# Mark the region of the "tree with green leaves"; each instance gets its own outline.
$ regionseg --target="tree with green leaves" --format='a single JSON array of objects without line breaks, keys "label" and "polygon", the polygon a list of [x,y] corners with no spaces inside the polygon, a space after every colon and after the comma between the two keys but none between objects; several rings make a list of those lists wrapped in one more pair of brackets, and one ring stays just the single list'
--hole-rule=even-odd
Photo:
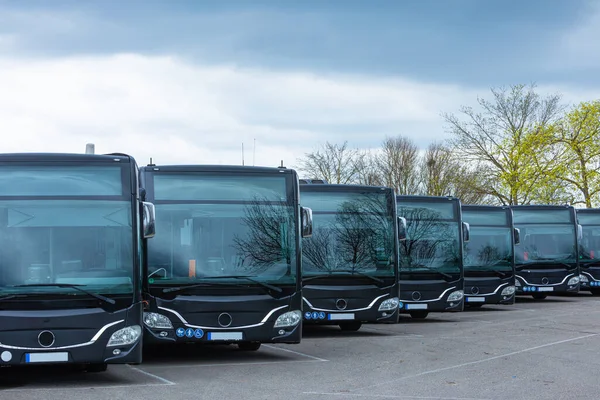
[{"label": "tree with green leaves", "polygon": [[576,204],[583,204],[589,209],[600,200],[600,174],[598,170],[600,166],[600,100],[593,101],[581,103],[565,115],[565,117],[548,129],[549,133],[554,135],[556,142],[560,147],[562,157],[560,170],[556,172],[557,176],[569,185],[578,196],[572,202]]},{"label": "tree with green leaves", "polygon": [[558,155],[553,146],[553,137],[546,129],[558,120],[562,109],[559,95],[540,96],[535,90],[535,86],[516,85],[509,88],[491,89],[492,100],[478,99],[481,111],[476,111],[470,107],[461,108],[462,119],[452,114],[443,115],[452,133],[451,142],[453,149],[463,162],[476,166],[485,182],[485,194],[495,197],[500,203],[513,205],[537,202],[536,194],[556,176],[559,165]]}]

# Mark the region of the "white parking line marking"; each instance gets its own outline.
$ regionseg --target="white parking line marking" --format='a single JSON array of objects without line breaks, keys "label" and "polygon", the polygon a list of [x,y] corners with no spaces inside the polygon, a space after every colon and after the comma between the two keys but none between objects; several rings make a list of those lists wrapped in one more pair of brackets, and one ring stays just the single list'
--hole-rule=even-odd
[{"label": "white parking line marking", "polygon": [[185,364],[167,364],[169,363],[150,365],[144,365],[145,368],[164,368],[168,369],[177,368],[188,368],[192,367],[194,368],[215,367],[238,366],[245,366],[266,365],[279,364],[302,363],[314,363],[321,362],[329,360],[314,360],[300,360],[278,361],[250,362],[224,363],[198,364],[191,363]]},{"label": "white parking line marking", "polygon": [[310,358],[317,361],[325,362],[330,361],[325,359],[324,359],[306,354],[299,352],[287,349],[274,346],[270,345],[263,345],[263,346],[268,348],[277,350],[287,352],[298,355],[303,357]]},{"label": "white parking line marking", "polygon": [[129,368],[137,372],[157,380],[161,382],[165,385],[176,385],[176,383],[161,377],[148,372],[133,366],[129,365],[128,366]]},{"label": "white parking line marking", "polygon": [[[545,344],[524,349],[496,356],[486,358],[479,360],[463,363],[455,365],[422,372],[417,374],[402,377],[392,380],[392,382],[402,381],[401,380],[414,378],[445,371],[482,363],[502,358],[521,354],[548,347],[598,336],[600,333],[586,335],[577,337],[558,341]],[[368,389],[384,385],[389,385],[390,381],[387,382],[366,386],[359,388],[353,389],[353,391]]]},{"label": "white parking line marking", "polygon": [[359,394],[344,392],[345,393],[336,392],[332,393],[322,392],[304,392],[301,394],[310,395],[335,396],[348,396],[364,398],[378,398],[401,399],[408,399],[431,400],[490,400],[492,399],[474,398],[452,397],[442,397],[420,396],[398,395],[388,395],[366,394]]}]

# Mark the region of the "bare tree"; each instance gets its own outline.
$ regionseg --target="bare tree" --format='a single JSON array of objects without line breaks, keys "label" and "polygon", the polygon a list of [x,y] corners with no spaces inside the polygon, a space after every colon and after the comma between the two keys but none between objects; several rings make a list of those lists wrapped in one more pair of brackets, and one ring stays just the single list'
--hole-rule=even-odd
[{"label": "bare tree", "polygon": [[487,183],[485,191],[507,205],[527,204],[533,201],[537,189],[546,184],[547,178],[555,175],[556,159],[552,151],[552,143],[545,132],[547,127],[558,118],[561,111],[560,96],[552,95],[543,98],[535,92],[535,86],[516,85],[508,89],[491,89],[493,100],[477,99],[482,111],[480,114],[468,106],[461,109],[464,119],[450,114],[443,115],[453,135],[451,142],[463,161],[477,165]]},{"label": "bare tree", "polygon": [[400,136],[392,138],[386,138],[382,145],[382,154],[379,158],[379,168],[381,172],[383,182],[385,186],[393,188],[397,194],[417,194],[419,191],[419,178],[418,174],[419,160],[419,155],[418,148],[412,140],[406,137]]},{"label": "bare tree", "polygon": [[368,150],[366,150],[357,155],[355,162],[356,176],[356,182],[357,184],[373,186],[383,186],[384,184],[383,178],[379,166],[379,162],[378,155]]},{"label": "bare tree", "polygon": [[313,152],[305,154],[304,158],[300,161],[300,166],[297,168],[312,179],[325,179],[328,183],[339,184],[344,184],[353,183],[357,178],[357,169],[360,164],[356,162],[361,156],[359,150],[355,149],[349,149],[347,140],[340,145],[327,142],[317,150]]},{"label": "bare tree", "polygon": [[460,198],[464,204],[483,204],[488,203],[492,200],[485,193],[483,179],[476,167],[462,162],[452,150],[447,146],[438,142],[430,144],[421,160],[420,176],[423,194],[434,196],[447,196],[451,195]]}]

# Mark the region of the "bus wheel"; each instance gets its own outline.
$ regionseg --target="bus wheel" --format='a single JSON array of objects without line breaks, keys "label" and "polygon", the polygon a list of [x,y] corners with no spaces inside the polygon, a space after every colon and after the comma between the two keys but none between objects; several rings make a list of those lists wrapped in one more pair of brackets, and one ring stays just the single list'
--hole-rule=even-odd
[{"label": "bus wheel", "polygon": [[107,369],[107,364],[105,363],[100,363],[96,364],[89,364],[85,366],[85,370],[88,372],[92,373],[105,372]]},{"label": "bus wheel", "polygon": [[547,294],[534,293],[533,295],[532,293],[532,296],[534,299],[541,300],[545,299],[547,296]]},{"label": "bus wheel", "polygon": [[594,288],[592,289],[590,289],[590,290],[592,294],[592,295],[596,296],[600,296],[600,289]]},{"label": "bus wheel", "polygon": [[339,326],[342,331],[350,332],[354,332],[359,330],[362,326],[362,322],[358,321],[351,321],[353,322],[348,322],[340,323]]},{"label": "bus wheel", "polygon": [[240,342],[242,343],[238,343],[238,347],[240,350],[247,351],[254,351],[258,350],[261,346],[261,343],[259,342]]},{"label": "bus wheel", "polygon": [[424,311],[420,310],[421,311],[412,311],[410,312],[411,318],[416,319],[425,319],[428,315],[428,311]]}]

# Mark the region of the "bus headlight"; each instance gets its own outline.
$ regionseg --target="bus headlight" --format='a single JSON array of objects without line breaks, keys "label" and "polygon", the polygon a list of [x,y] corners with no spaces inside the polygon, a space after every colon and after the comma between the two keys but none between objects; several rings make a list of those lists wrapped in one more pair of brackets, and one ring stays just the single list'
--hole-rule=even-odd
[{"label": "bus headlight", "polygon": [[502,296],[509,296],[514,294],[516,289],[515,286],[508,286],[504,288],[501,293]]},{"label": "bus headlight", "polygon": [[575,276],[575,277],[570,278],[567,284],[570,285],[575,285],[579,283],[580,282],[580,278],[579,276]]},{"label": "bus headlight", "polygon": [[459,301],[463,298],[464,294],[462,290],[456,290],[449,295],[447,299],[447,302],[452,302]]},{"label": "bus headlight", "polygon": [[588,283],[589,281],[587,277],[588,276],[582,275],[579,276],[580,282],[584,283]]},{"label": "bus headlight", "polygon": [[515,280],[515,286],[517,287],[521,287],[521,284],[519,280]]},{"label": "bus headlight", "polygon": [[298,325],[302,318],[302,313],[298,310],[293,310],[295,311],[290,311],[283,314],[278,317],[274,324],[274,328],[279,328],[292,327]]},{"label": "bus headlight", "polygon": [[396,309],[399,305],[399,299],[396,297],[388,299],[387,299],[380,304],[378,311],[391,311]]},{"label": "bus headlight", "polygon": [[147,327],[155,329],[173,329],[173,326],[169,318],[161,314],[150,312],[144,312],[144,323]]},{"label": "bus headlight", "polygon": [[140,338],[142,330],[139,325],[128,326],[117,331],[112,334],[106,347],[125,346],[130,345],[136,342]]}]

